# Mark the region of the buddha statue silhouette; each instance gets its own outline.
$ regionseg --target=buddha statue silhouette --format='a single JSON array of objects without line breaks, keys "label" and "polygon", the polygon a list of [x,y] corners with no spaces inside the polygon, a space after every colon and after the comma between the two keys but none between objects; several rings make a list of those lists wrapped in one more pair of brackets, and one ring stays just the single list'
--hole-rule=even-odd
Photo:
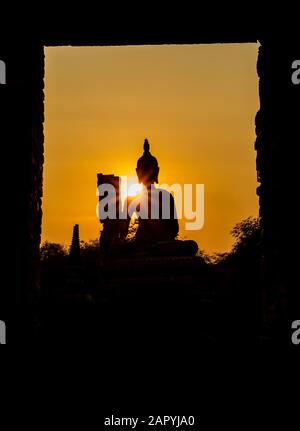
[{"label": "buddha statue silhouette", "polygon": [[126,223],[123,224],[123,235],[126,236],[131,218],[136,212],[138,225],[132,245],[138,250],[155,250],[158,254],[171,255],[175,254],[195,255],[198,249],[197,243],[193,241],[182,241],[176,240],[179,230],[178,222],[174,198],[169,192],[163,189],[156,187],[154,183],[158,183],[159,167],[157,159],[150,153],[150,147],[148,139],[144,139],[144,153],[138,160],[136,170],[138,180],[143,186],[141,193],[136,197],[127,197],[128,218]]},{"label": "buddha statue silhouette", "polygon": [[150,145],[146,138],[144,144],[144,153],[138,160],[136,170],[138,180],[143,186],[142,190],[139,196],[133,199],[128,199],[129,216],[131,216],[134,210],[138,215],[138,227],[135,238],[136,244],[153,244],[162,241],[167,241],[174,240],[178,234],[179,228],[176,212],[175,204],[173,196],[168,192],[155,186],[158,182],[159,168],[157,160],[150,152]]}]

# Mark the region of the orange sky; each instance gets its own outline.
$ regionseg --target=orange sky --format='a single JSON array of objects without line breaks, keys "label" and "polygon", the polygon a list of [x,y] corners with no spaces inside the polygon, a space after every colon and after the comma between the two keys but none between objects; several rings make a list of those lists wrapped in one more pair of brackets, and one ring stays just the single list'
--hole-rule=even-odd
[{"label": "orange sky", "polygon": [[150,140],[152,154],[158,159],[160,167],[159,183],[203,183],[205,187],[205,222],[202,231],[185,231],[180,221],[180,236],[197,240],[201,249],[211,252],[228,250],[233,242],[229,232],[236,223],[247,217],[258,213],[258,200],[255,192],[256,188],[254,118],[258,108],[258,80],[256,72],[257,44],[211,45],[118,47],[70,47],[46,48],[45,111],[45,154],[42,241],[46,240],[70,244],[73,224],[79,223],[81,240],[97,239],[100,227],[96,215],[96,172],[111,173],[118,175],[135,175],[136,160],[142,153],[143,140],[146,136]]}]

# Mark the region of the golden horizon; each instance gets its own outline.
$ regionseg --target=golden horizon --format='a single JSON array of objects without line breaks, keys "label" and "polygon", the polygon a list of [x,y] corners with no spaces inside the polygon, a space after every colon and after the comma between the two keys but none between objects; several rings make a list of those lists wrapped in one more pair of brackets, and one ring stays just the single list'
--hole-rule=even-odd
[{"label": "golden horizon", "polygon": [[71,241],[73,225],[79,223],[81,239],[88,241],[99,237],[100,225],[96,215],[96,172],[111,173],[120,176],[129,175],[134,182],[136,162],[141,155],[144,137],[149,137],[152,153],[158,160],[160,168],[159,183],[174,184],[205,184],[205,227],[197,232],[185,231],[183,221],[180,221],[180,236],[195,239],[201,249],[210,253],[228,251],[234,241],[229,232],[236,223],[249,216],[257,216],[258,206],[254,143],[255,139],[254,120],[258,107],[258,80],[256,72],[257,44],[226,44],[222,45],[96,47],[68,47],[46,48],[45,109],[45,156],[42,239],[69,245]]}]

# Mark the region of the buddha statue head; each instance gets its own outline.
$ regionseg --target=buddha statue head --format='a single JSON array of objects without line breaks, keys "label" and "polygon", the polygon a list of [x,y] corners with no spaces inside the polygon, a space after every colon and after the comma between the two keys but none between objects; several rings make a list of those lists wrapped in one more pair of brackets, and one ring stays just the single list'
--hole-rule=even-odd
[{"label": "buddha statue head", "polygon": [[158,183],[159,166],[156,158],[150,154],[150,146],[147,138],[144,141],[144,152],[142,156],[138,159],[137,164],[136,171],[138,178],[139,182],[143,184],[147,187],[154,183]]}]

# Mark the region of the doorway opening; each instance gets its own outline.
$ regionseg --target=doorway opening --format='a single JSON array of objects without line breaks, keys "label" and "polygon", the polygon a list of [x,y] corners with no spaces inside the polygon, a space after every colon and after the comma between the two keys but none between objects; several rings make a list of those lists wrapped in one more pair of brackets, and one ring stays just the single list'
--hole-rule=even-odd
[{"label": "doorway opening", "polygon": [[70,246],[73,225],[79,223],[82,241],[97,239],[100,229],[95,210],[95,180],[97,172],[112,173],[122,176],[128,176],[134,183],[136,159],[141,155],[143,140],[147,137],[160,166],[160,183],[173,184],[205,184],[205,220],[203,229],[199,231],[184,231],[184,220],[180,221],[179,237],[196,240],[200,248],[208,253],[229,252],[233,242],[230,232],[235,224],[250,216],[257,217],[258,207],[254,144],[255,138],[254,117],[259,108],[258,93],[258,81],[256,72],[257,44],[215,44],[211,45],[174,45],[107,47],[46,47],[45,110],[45,154],[42,240]]}]

